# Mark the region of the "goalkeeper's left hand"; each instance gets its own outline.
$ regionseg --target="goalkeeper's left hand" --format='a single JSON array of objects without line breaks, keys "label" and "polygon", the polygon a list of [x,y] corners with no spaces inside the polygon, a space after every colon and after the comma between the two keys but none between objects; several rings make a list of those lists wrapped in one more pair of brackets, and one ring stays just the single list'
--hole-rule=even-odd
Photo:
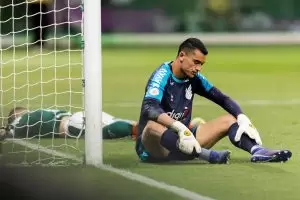
[{"label": "goalkeeper's left hand", "polygon": [[178,142],[178,148],[179,148],[181,152],[191,155],[195,153],[197,154],[201,153],[201,147],[199,143],[196,139],[192,132],[182,123],[180,121],[176,121],[172,123],[171,128],[177,132],[179,137]]},{"label": "goalkeeper's left hand", "polygon": [[237,122],[239,126],[239,127],[235,136],[235,140],[236,142],[240,141],[241,137],[243,133],[247,134],[250,138],[255,140],[257,144],[262,145],[262,141],[260,137],[259,133],[255,127],[253,125],[250,120],[247,116],[243,114],[239,114],[237,117]]}]

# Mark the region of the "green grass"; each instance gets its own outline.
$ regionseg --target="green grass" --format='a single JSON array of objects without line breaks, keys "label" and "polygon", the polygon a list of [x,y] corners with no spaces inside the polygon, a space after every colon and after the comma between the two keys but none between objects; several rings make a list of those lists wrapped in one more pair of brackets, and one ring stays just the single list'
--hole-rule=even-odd
[{"label": "green grass", "polygon": [[[215,47],[209,48],[208,61],[204,68],[203,74],[216,86],[227,94],[240,102],[243,109],[255,124],[261,133],[264,145],[273,148],[289,148],[293,153],[292,159],[288,163],[266,164],[254,164],[249,162],[249,157],[247,153],[233,147],[226,137],[216,145],[216,149],[229,148],[232,152],[232,159],[229,165],[211,165],[197,161],[175,164],[146,164],[139,162],[135,154],[133,141],[125,139],[104,142],[104,157],[105,163],[137,173],[205,195],[221,200],[240,199],[299,199],[300,176],[299,167],[300,119],[298,115],[300,111],[300,89],[300,71],[298,57],[300,47],[273,47],[247,47],[221,48]],[[150,73],[163,62],[174,59],[177,48],[160,48],[122,49],[103,49],[103,110],[119,117],[137,120],[139,115],[140,105],[145,85]],[[70,72],[73,77],[80,77],[80,58],[80,54],[75,52],[70,55],[73,64],[71,70],[61,65],[69,62],[68,53],[59,53],[56,58],[56,64],[63,67],[56,69],[48,67],[55,64],[54,55],[43,56],[44,69],[40,69],[40,57],[30,58],[28,69],[25,62],[17,62],[15,69],[19,72],[26,70],[31,70],[29,80],[25,74],[19,74],[15,83],[19,86],[25,85],[25,88],[19,89],[15,95],[16,99],[25,99],[17,103],[23,105],[28,105],[32,108],[39,108],[41,104],[46,107],[57,105],[65,109],[78,110],[81,104],[80,94],[70,93],[61,93],[57,96],[53,95],[45,96],[42,103],[40,98],[30,100],[26,97],[33,97],[42,93],[63,92],[69,89],[68,79],[59,81],[56,86],[53,77],[68,78]],[[136,189],[137,184],[114,175],[103,177],[100,170],[86,168],[82,169],[90,175],[85,176],[80,173],[79,177],[85,177],[85,184],[101,185],[108,193],[112,191],[129,196],[134,192],[146,198],[173,199],[174,195],[169,196],[163,191],[150,189],[144,185]],[[222,109],[197,96],[192,116],[201,116],[207,121],[225,113]],[[13,91],[1,92],[2,116],[12,105]],[[278,101],[279,104],[254,105],[247,102],[251,100],[259,100]],[[1,80],[2,90],[14,86],[14,80],[8,77]],[[8,76],[11,72],[13,63],[9,63],[1,67],[2,76]],[[81,80],[73,80],[70,91],[81,91]],[[115,183],[116,187],[106,187],[103,180]],[[52,144],[53,140],[44,140],[40,143],[45,146]],[[7,61],[12,52],[4,52],[3,57]],[[48,83],[40,84],[41,77],[39,76],[43,70],[43,80],[49,81]],[[24,160],[24,156],[20,154],[12,160]],[[26,53],[17,51],[16,57],[23,57]],[[295,100],[296,104],[281,104],[279,103]],[[36,153],[32,153],[29,159],[36,160]],[[54,140],[55,145],[65,142],[61,140]],[[83,150],[84,142],[80,141],[79,148]],[[129,186],[125,190],[121,189],[121,184]],[[27,83],[38,84],[28,87]],[[57,172],[54,168],[48,170]],[[71,94],[72,100],[68,99]],[[12,148],[8,145],[7,150]],[[69,152],[74,152],[68,148]]]}]

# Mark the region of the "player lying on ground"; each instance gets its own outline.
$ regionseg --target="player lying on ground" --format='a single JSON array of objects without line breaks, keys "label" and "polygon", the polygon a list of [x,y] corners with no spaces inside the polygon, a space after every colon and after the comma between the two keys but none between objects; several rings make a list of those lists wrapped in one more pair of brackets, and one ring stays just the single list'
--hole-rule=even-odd
[{"label": "player lying on ground", "polygon": [[[231,142],[237,147],[251,153],[251,162],[277,162],[286,161],[291,157],[292,153],[288,150],[271,150],[262,146],[262,142],[259,134],[252,124],[250,120],[242,111],[239,105],[233,100],[220,91],[217,87],[213,86],[200,72],[203,68],[208,52],[204,44],[198,38],[189,38],[180,45],[178,50],[176,60],[164,63],[153,72],[146,86],[142,104],[138,128],[138,137],[136,143],[136,151],[140,159],[144,161],[150,161],[188,160],[197,158],[201,158],[213,163],[225,163],[229,156],[229,151],[216,151],[208,150],[216,144],[222,137],[228,136]],[[187,128],[191,118],[194,94],[202,96],[219,105],[229,113],[192,129]]]},{"label": "player lying on ground", "polygon": [[[66,136],[76,138],[78,138],[84,134],[84,121],[83,112],[71,113],[63,110],[45,109],[41,109],[33,111],[29,111],[25,108],[21,107],[17,107],[11,110],[8,116],[8,125],[5,127],[6,131],[2,131],[2,138],[6,133],[5,137],[26,138],[37,137],[41,136],[43,138],[62,137]],[[102,121],[103,139],[112,139],[125,137],[130,136],[135,138],[136,132],[136,122],[133,121],[116,118],[108,114],[109,113],[102,112]]]}]

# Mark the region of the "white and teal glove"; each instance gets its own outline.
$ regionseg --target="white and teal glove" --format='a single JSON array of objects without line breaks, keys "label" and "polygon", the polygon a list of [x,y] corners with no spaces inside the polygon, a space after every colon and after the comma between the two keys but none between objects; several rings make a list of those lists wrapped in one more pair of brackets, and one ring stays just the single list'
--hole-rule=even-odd
[{"label": "white and teal glove", "polygon": [[257,130],[253,125],[248,117],[244,114],[239,114],[237,117],[237,122],[239,126],[239,127],[235,136],[235,141],[238,142],[239,142],[243,133],[247,134],[251,139],[255,140],[257,144],[262,145],[262,141],[259,133]]},{"label": "white and teal glove", "polygon": [[178,147],[182,152],[190,155],[195,152],[197,153],[201,153],[201,147],[199,143],[196,139],[192,133],[185,125],[178,121],[175,121],[171,126],[171,128],[177,132],[179,137],[178,143]]}]

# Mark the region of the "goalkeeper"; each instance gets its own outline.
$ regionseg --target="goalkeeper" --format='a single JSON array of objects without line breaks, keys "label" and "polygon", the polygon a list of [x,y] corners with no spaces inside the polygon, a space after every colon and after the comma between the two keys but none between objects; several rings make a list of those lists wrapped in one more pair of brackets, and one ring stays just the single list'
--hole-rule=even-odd
[{"label": "goalkeeper", "polygon": [[[10,111],[7,120],[8,124],[6,127],[2,127],[7,131],[2,131],[2,138],[6,137],[23,138],[29,138],[38,137],[42,138],[63,137],[67,137],[78,138],[82,136],[85,132],[84,119],[83,112],[71,113],[63,110],[47,109],[41,109],[30,111],[23,107],[16,107]],[[116,118],[107,113],[102,112],[102,121],[103,139],[113,139],[126,137],[128,136],[134,138],[136,134],[136,122],[133,121]]]},{"label": "goalkeeper", "polygon": [[[204,44],[198,38],[189,38],[180,44],[175,60],[170,62],[165,62],[153,72],[147,83],[141,108],[136,145],[136,153],[142,161],[154,162],[178,160],[188,160],[198,158],[203,159],[212,163],[225,163],[229,156],[229,151],[214,151],[209,149],[215,145],[218,141],[227,136],[233,145],[249,153],[251,162],[283,162],[288,160],[293,154],[288,150],[273,150],[263,147],[260,135],[253,126],[250,120],[242,111],[239,105],[229,97],[224,94],[216,87],[211,84],[200,72],[203,68],[208,52]],[[228,114],[207,122],[193,129],[188,128],[191,118],[193,99],[195,94],[202,96],[222,107]]]}]

